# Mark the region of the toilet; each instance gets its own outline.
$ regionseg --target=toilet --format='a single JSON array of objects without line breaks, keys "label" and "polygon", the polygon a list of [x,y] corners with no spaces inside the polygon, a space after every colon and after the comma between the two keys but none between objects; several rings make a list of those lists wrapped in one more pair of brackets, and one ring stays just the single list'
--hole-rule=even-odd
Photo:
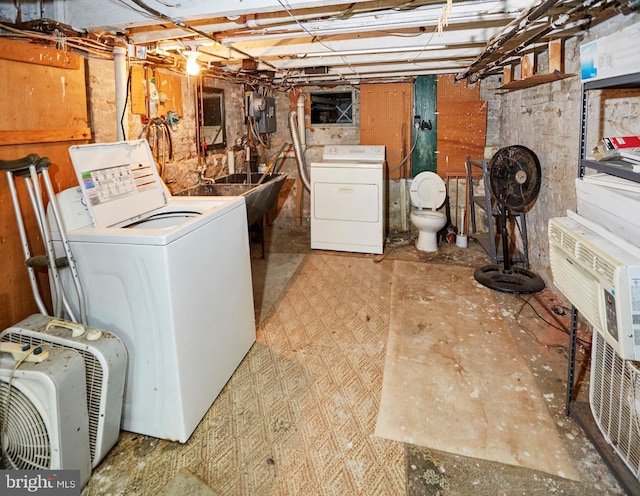
[{"label": "toilet", "polygon": [[419,234],[416,244],[417,250],[424,251],[434,252],[438,250],[437,243],[437,233],[445,226],[447,221],[445,213],[437,211],[443,204],[446,198],[446,189],[444,181],[435,173],[427,171],[419,173],[413,180],[410,187],[410,197],[411,203],[415,208],[411,210],[410,217],[411,222],[418,230]]}]

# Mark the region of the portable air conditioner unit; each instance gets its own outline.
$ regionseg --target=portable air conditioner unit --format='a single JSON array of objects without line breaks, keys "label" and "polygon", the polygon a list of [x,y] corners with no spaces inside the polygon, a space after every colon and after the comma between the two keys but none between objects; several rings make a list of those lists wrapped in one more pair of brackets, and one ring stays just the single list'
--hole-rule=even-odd
[{"label": "portable air conditioner unit", "polygon": [[640,251],[601,227],[571,212],[567,212],[570,216],[550,219],[548,228],[550,249],[550,259],[554,285],[575,307],[588,322],[601,331],[605,339],[623,359],[640,360]]},{"label": "portable air conditioner unit", "polygon": [[595,421],[606,440],[631,471],[635,478],[640,480],[640,368],[638,362],[623,360],[600,332],[595,332],[592,345],[591,373],[589,394],[591,410]]},{"label": "portable air conditioner unit", "polygon": [[124,345],[120,339],[112,333],[39,314],[34,314],[0,333],[0,341],[76,350],[82,357],[85,364],[87,405],[89,417],[89,433],[92,467],[96,467],[118,440],[120,431],[127,362],[127,353]]},{"label": "portable air conditioner unit", "polygon": [[[70,350],[45,348],[39,355],[32,353],[23,363],[19,361],[25,353],[21,351],[24,345],[2,342],[0,346],[0,439],[2,468],[6,470],[79,470],[82,487],[88,482],[91,472],[84,361],[77,352]],[[40,363],[27,360],[44,358]]]}]

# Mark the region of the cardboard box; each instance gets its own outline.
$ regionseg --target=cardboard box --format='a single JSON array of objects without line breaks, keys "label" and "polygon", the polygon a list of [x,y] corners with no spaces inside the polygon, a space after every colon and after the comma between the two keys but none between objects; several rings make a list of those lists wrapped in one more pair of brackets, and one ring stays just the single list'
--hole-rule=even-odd
[{"label": "cardboard box", "polygon": [[603,143],[607,150],[618,150],[626,148],[635,148],[640,147],[640,136],[625,136],[623,137],[607,137],[603,138]]},{"label": "cardboard box", "polygon": [[640,24],[635,24],[604,37],[580,46],[581,76],[583,81],[599,79],[623,75],[637,72],[640,65],[640,50],[638,50],[638,41],[640,37]]}]

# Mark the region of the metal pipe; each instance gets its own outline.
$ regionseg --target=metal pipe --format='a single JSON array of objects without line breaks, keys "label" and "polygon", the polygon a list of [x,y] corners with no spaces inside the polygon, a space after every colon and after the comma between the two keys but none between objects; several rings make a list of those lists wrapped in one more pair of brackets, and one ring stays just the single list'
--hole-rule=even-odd
[{"label": "metal pipe", "polygon": [[306,165],[305,158],[297,128],[297,110],[291,110],[289,114],[289,128],[294,148],[294,150],[299,176],[306,190],[310,192],[311,188],[309,178],[306,171]]}]

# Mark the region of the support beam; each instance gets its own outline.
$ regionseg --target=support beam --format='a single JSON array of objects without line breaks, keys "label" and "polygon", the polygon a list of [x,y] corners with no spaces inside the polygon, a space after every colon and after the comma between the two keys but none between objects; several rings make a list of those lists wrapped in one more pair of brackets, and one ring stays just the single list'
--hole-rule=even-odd
[{"label": "support beam", "polygon": [[549,73],[562,73],[564,68],[563,59],[563,39],[556,39],[549,42],[549,52],[548,57]]},{"label": "support beam", "polygon": [[520,78],[524,80],[525,79],[529,78],[534,75],[535,71],[535,59],[533,53],[525,54],[521,59],[521,71]]}]

